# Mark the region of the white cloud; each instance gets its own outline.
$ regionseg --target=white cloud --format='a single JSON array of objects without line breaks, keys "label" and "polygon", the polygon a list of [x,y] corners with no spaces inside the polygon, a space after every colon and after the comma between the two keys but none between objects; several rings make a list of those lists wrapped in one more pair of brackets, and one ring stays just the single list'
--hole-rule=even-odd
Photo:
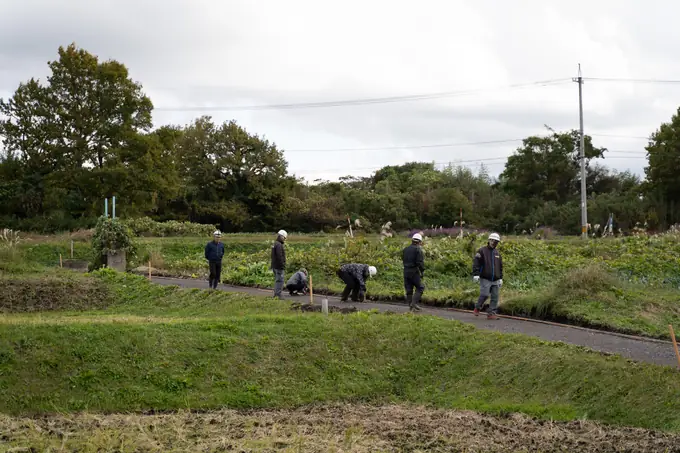
[{"label": "white cloud", "polygon": [[[575,76],[579,61],[586,77],[675,78],[679,72],[680,30],[674,25],[679,6],[669,0],[658,0],[647,5],[631,0],[548,2],[536,0],[425,1],[421,3],[380,0],[331,3],[308,0],[146,1],[27,0],[0,4],[0,95],[8,96],[22,80],[47,74],[46,62],[56,57],[56,49],[73,41],[102,58],[115,58],[128,66],[134,79],[141,81],[157,107],[209,105],[222,106],[290,103],[402,95],[481,88]],[[522,137],[543,131],[543,123],[562,130],[578,127],[577,84],[567,83],[558,86],[500,90],[424,101],[303,110],[210,112],[217,121],[236,119],[250,131],[262,135],[286,149],[352,148],[484,141]],[[587,81],[584,87],[586,133],[647,136],[674,113],[680,103],[680,86]],[[358,174],[370,174],[371,168],[413,160],[462,161],[510,155],[516,144],[504,144],[448,148],[349,152],[287,153],[291,171],[309,178],[335,178],[361,168]],[[596,136],[596,143],[614,150],[642,150],[645,140]],[[188,123],[200,113],[156,111],[155,123]],[[645,162],[639,159],[610,159],[608,165],[641,173]],[[495,175],[503,169],[495,163],[488,168]]]}]

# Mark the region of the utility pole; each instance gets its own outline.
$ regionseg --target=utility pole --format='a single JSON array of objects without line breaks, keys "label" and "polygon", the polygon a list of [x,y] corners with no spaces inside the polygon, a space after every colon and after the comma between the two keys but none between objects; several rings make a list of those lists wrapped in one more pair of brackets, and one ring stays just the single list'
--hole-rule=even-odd
[{"label": "utility pole", "polygon": [[580,63],[579,63],[578,77],[573,79],[573,81],[578,83],[579,95],[580,139],[580,149],[579,151],[581,167],[581,214],[582,234],[582,238],[585,239],[588,237],[587,228],[587,204],[586,181],[586,163],[585,154],[584,135],[583,112],[582,90],[583,82]]}]

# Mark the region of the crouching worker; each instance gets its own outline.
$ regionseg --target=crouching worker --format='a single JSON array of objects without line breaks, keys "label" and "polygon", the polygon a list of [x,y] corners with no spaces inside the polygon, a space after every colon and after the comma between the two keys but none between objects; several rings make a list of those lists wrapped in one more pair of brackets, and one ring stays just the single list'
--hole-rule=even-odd
[{"label": "crouching worker", "polygon": [[337,272],[338,277],[346,284],[345,288],[341,296],[341,301],[345,303],[351,292],[351,300],[355,302],[363,302],[365,298],[366,287],[365,284],[369,277],[373,277],[377,274],[377,270],[374,266],[370,266],[365,264],[360,264],[353,263],[351,264],[343,264]]},{"label": "crouching worker", "polygon": [[501,256],[497,248],[500,241],[500,237],[497,233],[493,233],[489,236],[487,245],[478,250],[473,260],[473,280],[480,283],[480,295],[474,309],[475,316],[478,316],[481,309],[486,300],[491,297],[490,307],[486,318],[492,320],[498,319],[497,314],[499,295],[499,290],[503,283],[503,265]]},{"label": "crouching worker", "polygon": [[293,275],[287,282],[286,288],[291,296],[296,295],[300,293],[303,295],[307,294],[308,285],[307,280],[307,276],[308,274],[306,269],[301,269]]}]

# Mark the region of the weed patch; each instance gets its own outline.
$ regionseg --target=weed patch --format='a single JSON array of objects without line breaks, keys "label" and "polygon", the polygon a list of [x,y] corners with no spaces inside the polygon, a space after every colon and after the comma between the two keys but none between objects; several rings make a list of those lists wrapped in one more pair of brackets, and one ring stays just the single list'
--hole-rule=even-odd
[{"label": "weed patch", "polygon": [[8,313],[19,312],[34,312],[60,310],[88,310],[104,308],[110,304],[109,290],[101,281],[94,279],[69,277],[65,276],[23,276],[19,278],[0,278],[0,312]]}]

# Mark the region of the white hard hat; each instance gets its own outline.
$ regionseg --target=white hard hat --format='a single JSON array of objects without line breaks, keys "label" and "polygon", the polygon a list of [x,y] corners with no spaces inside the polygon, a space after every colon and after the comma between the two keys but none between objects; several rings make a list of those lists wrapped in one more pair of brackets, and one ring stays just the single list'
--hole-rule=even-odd
[{"label": "white hard hat", "polygon": [[491,233],[489,236],[488,240],[494,240],[500,242],[501,240],[500,236],[496,233]]},{"label": "white hard hat", "polygon": [[423,240],[422,235],[418,233],[417,233],[412,236],[412,240],[421,241]]},{"label": "white hard hat", "polygon": [[372,266],[369,266],[369,273],[371,277],[375,276],[377,274],[377,270],[376,267]]},{"label": "white hard hat", "polygon": [[221,235],[221,232],[219,230],[215,230],[213,234],[213,236],[218,237],[222,236]]},{"label": "white hard hat", "polygon": [[278,235],[283,237],[284,239],[287,238],[288,233],[284,230],[279,230],[278,233]]}]

